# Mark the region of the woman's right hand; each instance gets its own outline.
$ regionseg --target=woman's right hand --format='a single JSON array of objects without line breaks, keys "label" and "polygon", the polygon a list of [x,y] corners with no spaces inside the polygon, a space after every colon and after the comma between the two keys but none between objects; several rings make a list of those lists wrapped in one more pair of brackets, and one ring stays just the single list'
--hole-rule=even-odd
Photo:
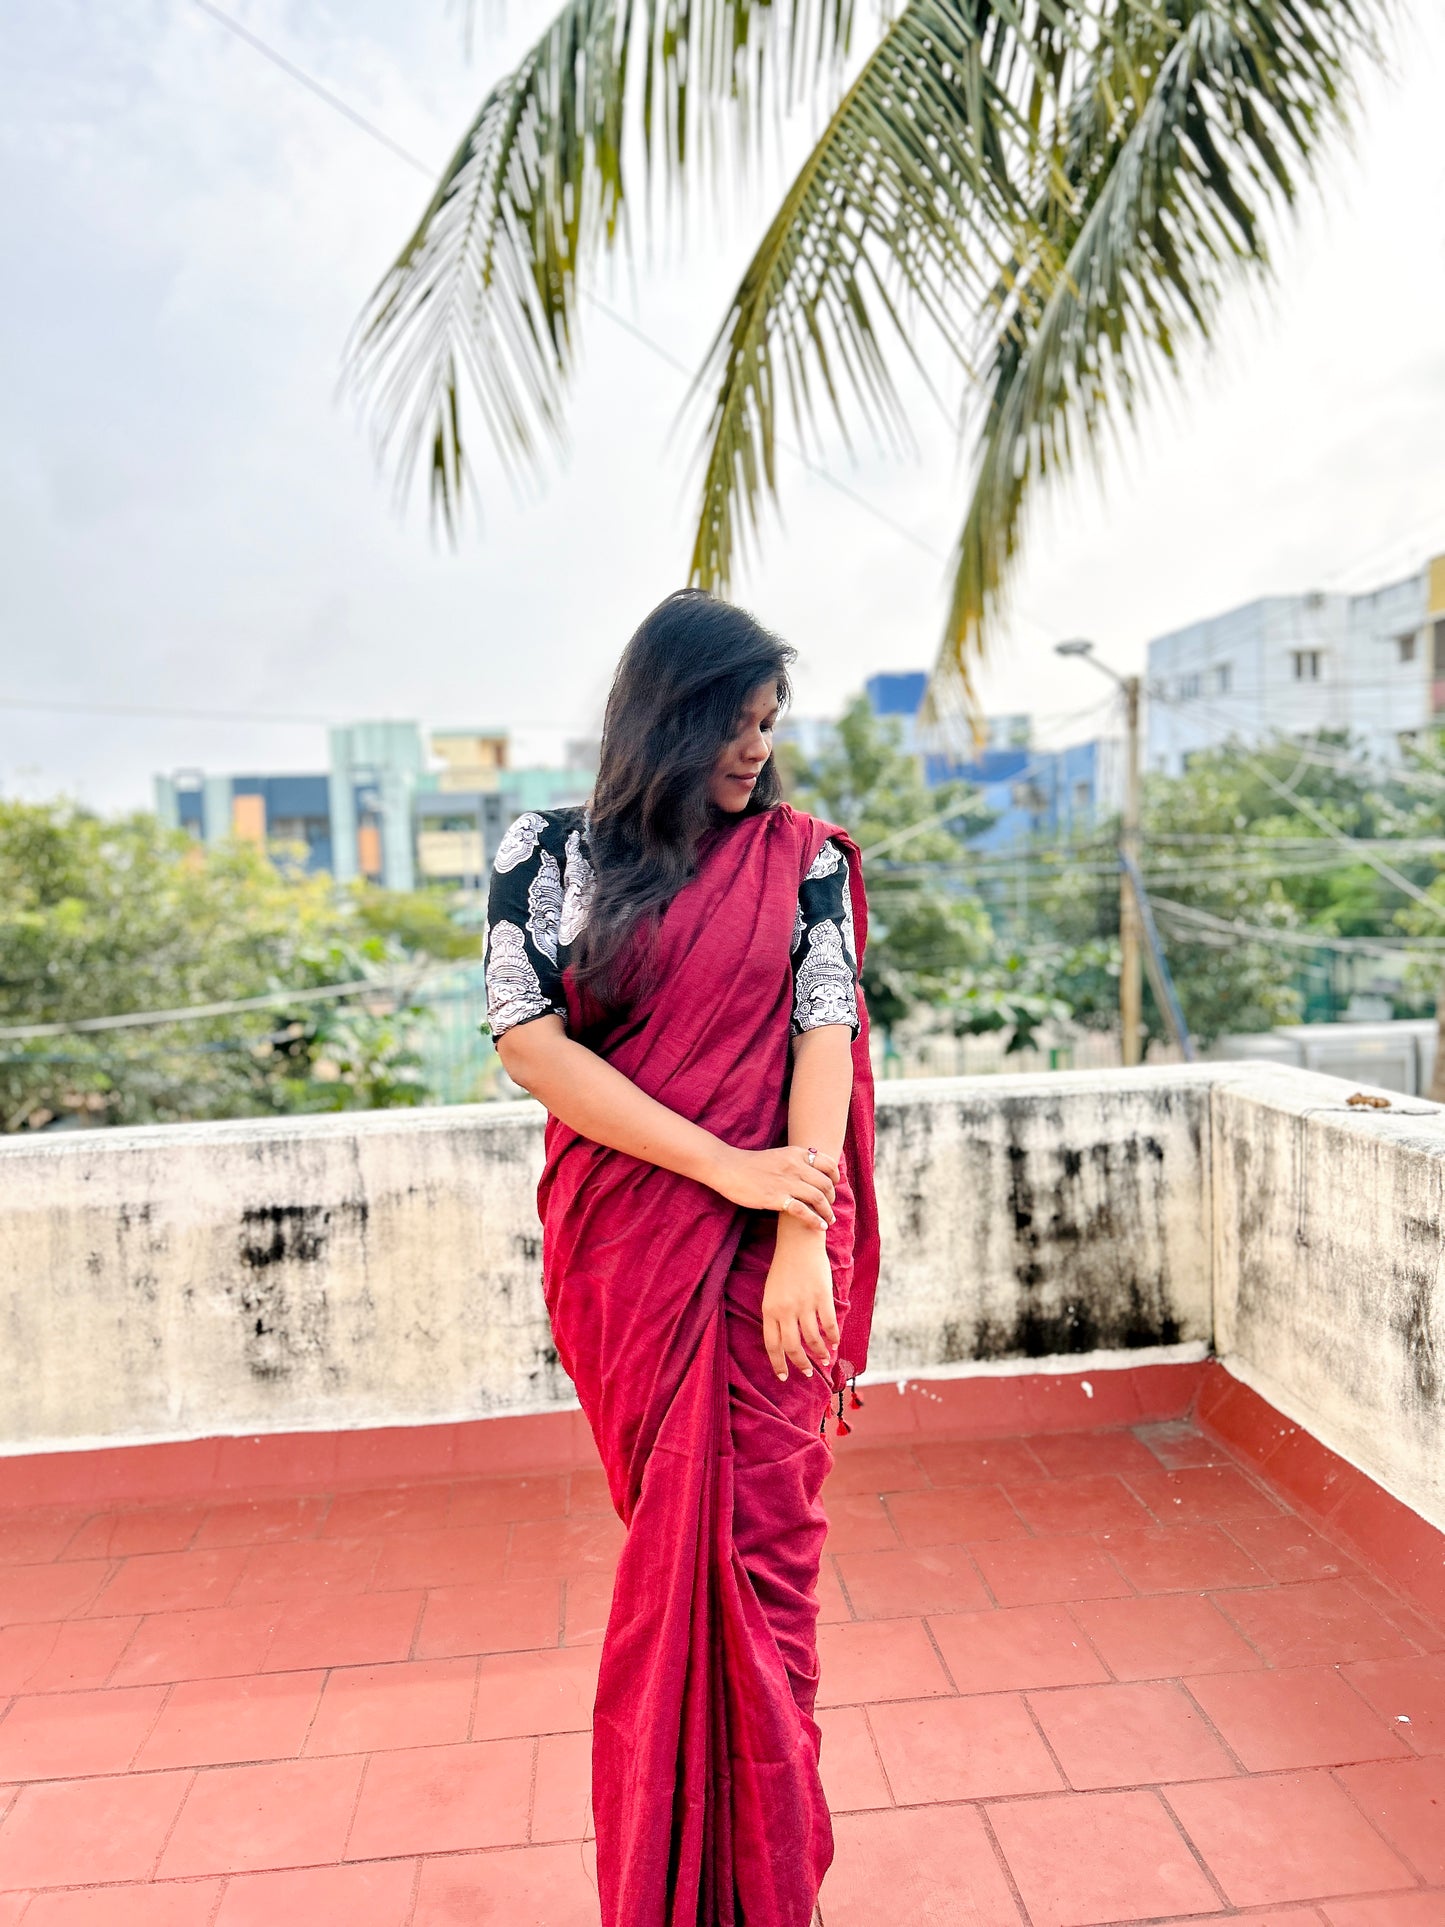
[{"label": "woman's right hand", "polygon": [[755,1210],[770,1210],[792,1216],[823,1232],[834,1222],[833,1200],[840,1171],[839,1162],[820,1151],[810,1165],[806,1148],[794,1145],[759,1151],[748,1151],[722,1146],[711,1187],[736,1205]]}]

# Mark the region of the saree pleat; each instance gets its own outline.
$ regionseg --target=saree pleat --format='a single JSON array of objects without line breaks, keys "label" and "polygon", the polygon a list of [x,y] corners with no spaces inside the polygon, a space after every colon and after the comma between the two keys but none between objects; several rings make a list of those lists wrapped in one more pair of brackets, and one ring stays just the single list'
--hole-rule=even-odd
[{"label": "saree pleat", "polygon": [[[704,1186],[591,1143],[550,1119],[541,1190],[545,1288],[557,1346],[595,1436],[615,1506],[627,1527],[600,1667],[593,1736],[593,1795],[603,1927],[806,1927],[833,1844],[818,1771],[816,1585],[825,1525],[819,1494],[830,1456],[818,1429],[830,1388],[823,1374],[777,1380],[762,1345],[761,1308],[775,1218],[741,1211]],[[648,990],[621,1018],[606,1018],[569,984],[569,1027],[652,1095],[742,1149],[785,1142],[791,1001],[790,945],[799,882],[825,836],[842,834],[785,806],[719,833],[658,927]],[[845,1337],[838,1373],[862,1362],[877,1261],[871,1182],[871,1099],[865,1031],[855,1046],[855,1095],[836,1223],[827,1236]],[[859,880],[854,894],[859,954],[866,914]]]}]

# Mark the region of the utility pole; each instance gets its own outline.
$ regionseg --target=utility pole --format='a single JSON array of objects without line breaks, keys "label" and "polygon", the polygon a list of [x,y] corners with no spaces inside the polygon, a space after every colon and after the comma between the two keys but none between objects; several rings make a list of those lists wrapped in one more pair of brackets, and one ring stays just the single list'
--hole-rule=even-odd
[{"label": "utility pole", "polygon": [[1122,1063],[1127,1067],[1141,1063],[1143,1030],[1140,914],[1133,881],[1140,875],[1140,678],[1134,674],[1122,680],[1125,709],[1125,784],[1120,840],[1120,1010]]},{"label": "utility pole", "polygon": [[1086,659],[1120,686],[1125,703],[1125,786],[1119,844],[1120,868],[1120,948],[1121,964],[1119,994],[1122,1063],[1128,1067],[1142,1062],[1143,1033],[1142,1010],[1142,933],[1140,908],[1136,894],[1140,877],[1140,722],[1141,680],[1137,675],[1124,677],[1093,656],[1094,643],[1081,639],[1055,644],[1057,655]]}]

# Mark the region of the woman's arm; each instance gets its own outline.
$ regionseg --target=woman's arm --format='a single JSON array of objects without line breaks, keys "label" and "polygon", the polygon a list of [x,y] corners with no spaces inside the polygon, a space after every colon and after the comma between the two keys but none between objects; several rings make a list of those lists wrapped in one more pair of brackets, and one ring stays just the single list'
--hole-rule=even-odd
[{"label": "woman's arm", "polygon": [[[790,1146],[755,1153],[736,1149],[654,1099],[596,1053],[567,1036],[562,1018],[550,1014],[510,1028],[495,1043],[506,1073],[574,1131],[596,1143],[701,1182],[742,1207],[776,1211],[806,1241],[822,1246],[821,1234],[834,1219],[832,1202],[842,1136],[798,1139],[790,1125]],[[807,1164],[806,1147],[816,1144],[820,1154],[815,1167]]]},{"label": "woman's arm", "polygon": [[[786,1379],[790,1359],[806,1377],[812,1376],[815,1362],[826,1370],[840,1339],[827,1252],[821,1241],[804,1235],[802,1225],[780,1216],[775,1251],[764,1293],[762,1311],[764,1344],[779,1379]],[[788,1128],[790,1145],[818,1148],[820,1166],[826,1159],[835,1171],[844,1141],[852,1089],[852,1033],[847,1024],[830,1024],[800,1032],[794,1038]]]}]

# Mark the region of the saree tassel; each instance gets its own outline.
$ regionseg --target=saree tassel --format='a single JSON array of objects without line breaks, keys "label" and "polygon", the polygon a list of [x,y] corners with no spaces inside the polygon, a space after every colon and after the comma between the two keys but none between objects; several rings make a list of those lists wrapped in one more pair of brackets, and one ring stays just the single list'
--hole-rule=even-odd
[{"label": "saree tassel", "polygon": [[863,1409],[864,1402],[857,1393],[856,1386],[856,1374],[848,1380],[849,1404],[850,1409],[855,1410]]},{"label": "saree tassel", "polygon": [[836,1436],[845,1437],[851,1434],[852,1429],[847,1423],[843,1415],[843,1407],[844,1395],[841,1389],[837,1392],[837,1415]]}]

